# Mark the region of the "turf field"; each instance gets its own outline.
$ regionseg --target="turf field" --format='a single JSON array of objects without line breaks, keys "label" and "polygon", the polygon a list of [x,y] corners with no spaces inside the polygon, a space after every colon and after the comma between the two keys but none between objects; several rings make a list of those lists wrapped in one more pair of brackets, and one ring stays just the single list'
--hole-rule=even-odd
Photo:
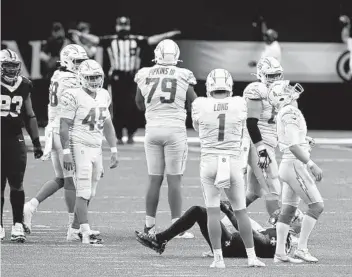
[{"label": "turf field", "polygon": [[[34,217],[32,234],[28,236],[25,244],[16,244],[9,241],[12,216],[8,196],[5,200],[4,224],[7,232],[6,238],[1,245],[1,276],[8,277],[41,276],[82,276],[86,277],[115,276],[223,276],[310,276],[352,276],[352,147],[348,145],[318,145],[313,151],[313,159],[324,169],[324,180],[319,186],[325,201],[325,211],[310,240],[310,251],[320,259],[319,264],[287,265],[274,265],[272,259],[265,260],[267,268],[251,269],[246,267],[246,259],[225,259],[226,269],[209,269],[212,258],[201,258],[201,252],[209,250],[196,225],[192,229],[197,238],[189,240],[175,239],[168,244],[165,253],[160,256],[151,250],[143,247],[135,239],[133,230],[142,230],[144,223],[144,196],[147,179],[147,172],[142,143],[137,143],[133,146],[120,146],[120,163],[118,168],[113,170],[108,169],[109,159],[109,151],[105,150],[104,157],[105,175],[98,186],[97,195],[90,205],[90,221],[94,229],[101,231],[104,242],[103,247],[85,246],[79,243],[67,243],[65,239],[67,219],[62,190],[42,203]],[[190,148],[184,182],[184,210],[193,205],[204,205],[199,180],[199,148],[195,145]],[[50,162],[35,161],[29,152],[27,171],[25,179],[26,201],[34,196],[44,182],[52,178],[54,173]],[[159,230],[171,223],[167,199],[167,186],[163,185],[157,222]],[[267,218],[262,199],[249,208],[251,217],[264,225]],[[334,134],[314,133],[319,137],[352,137],[351,133]]]}]

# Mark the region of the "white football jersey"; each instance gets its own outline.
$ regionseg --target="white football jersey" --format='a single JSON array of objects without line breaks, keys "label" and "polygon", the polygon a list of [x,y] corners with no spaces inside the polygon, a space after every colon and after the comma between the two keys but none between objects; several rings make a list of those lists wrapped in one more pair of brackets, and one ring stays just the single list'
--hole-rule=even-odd
[{"label": "white football jersey", "polygon": [[186,95],[189,85],[196,85],[196,80],[192,72],[186,69],[175,66],[169,66],[155,65],[152,67],[145,67],[138,71],[135,77],[135,80],[145,100],[146,114],[145,112],[146,123],[146,127],[180,127],[185,128],[185,122],[187,114],[185,107],[186,99]]},{"label": "white football jersey", "polygon": [[[309,144],[306,139],[307,131],[307,127],[305,119],[301,111],[297,108],[291,105],[287,105],[281,109],[278,113],[277,118],[277,130],[279,142],[279,147],[281,152],[283,152],[283,158],[289,159],[296,158],[289,149],[290,146],[299,144],[300,145],[310,153],[310,148]],[[298,131],[292,131],[292,127],[298,128]],[[294,133],[294,135],[291,134]]]},{"label": "white football jersey", "polygon": [[103,130],[106,119],[110,118],[109,108],[111,101],[110,96],[107,90],[101,89],[97,91],[95,99],[88,94],[81,88],[72,89],[66,90],[62,97],[60,105],[61,105],[61,117],[75,120],[70,133],[71,142],[73,145],[78,144],[82,144],[91,147],[101,147],[103,139]]},{"label": "white football jersey", "polygon": [[277,114],[274,107],[270,105],[267,99],[268,95],[268,89],[264,83],[258,82],[253,82],[246,87],[244,91],[243,96],[245,99],[258,100],[262,101],[262,112],[258,121],[258,127],[261,133],[263,141],[270,146],[275,148],[277,145],[276,118],[275,120],[276,114]]},{"label": "white football jersey", "polygon": [[210,97],[199,97],[192,103],[192,118],[195,125],[198,125],[202,154],[223,154],[236,156],[240,156],[241,152],[241,146],[246,118],[247,118],[247,109],[245,100],[241,97],[229,97],[222,99],[217,99]]},{"label": "white football jersey", "polygon": [[77,78],[75,73],[67,71],[56,70],[52,76],[49,91],[48,117],[48,123],[52,123],[52,128],[59,128],[60,121],[59,117],[60,111],[59,112],[60,106],[59,104],[61,100],[62,93],[68,89],[73,88],[79,87],[79,82]]}]

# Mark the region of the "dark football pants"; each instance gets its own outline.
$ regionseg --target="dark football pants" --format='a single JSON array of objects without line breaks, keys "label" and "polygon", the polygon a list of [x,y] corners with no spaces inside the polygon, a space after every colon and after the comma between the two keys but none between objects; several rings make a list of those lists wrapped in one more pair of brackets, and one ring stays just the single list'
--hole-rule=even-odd
[{"label": "dark football pants", "polygon": [[11,189],[12,190],[23,190],[23,181],[26,168],[27,160],[27,150],[23,136],[24,135],[20,135],[12,138],[1,138],[1,182],[2,194],[5,188],[7,180]]},{"label": "dark football pants", "polygon": [[136,84],[132,76],[119,73],[114,73],[110,79],[112,97],[113,115],[113,122],[117,138],[121,140],[123,133],[123,128],[127,129],[128,136],[133,136],[138,128],[138,121],[139,111],[135,103],[136,88]]}]

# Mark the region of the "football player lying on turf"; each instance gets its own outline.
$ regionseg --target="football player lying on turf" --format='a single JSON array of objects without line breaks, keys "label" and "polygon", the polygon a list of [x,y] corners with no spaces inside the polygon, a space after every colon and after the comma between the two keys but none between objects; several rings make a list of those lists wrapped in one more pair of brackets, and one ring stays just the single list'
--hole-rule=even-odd
[{"label": "football player lying on turf", "polygon": [[[193,206],[181,216],[182,217],[164,231],[154,235],[136,231],[136,238],[141,244],[154,250],[161,255],[164,252],[167,242],[171,240],[179,234],[188,230],[196,223],[199,225],[201,232],[211,249],[211,244],[209,238],[207,224],[207,212],[205,208],[198,206]],[[230,232],[221,222],[222,235],[221,240],[223,255],[225,257],[247,257],[246,250],[238,230],[237,220],[229,202],[227,201],[221,201],[221,210],[230,220],[236,230],[235,232]],[[253,221],[253,235],[256,252],[258,257],[265,258],[273,258],[275,253],[276,241],[276,229],[272,227],[264,229],[259,224]],[[290,252],[292,242],[291,241],[292,237],[288,233],[286,244],[286,251]]]}]

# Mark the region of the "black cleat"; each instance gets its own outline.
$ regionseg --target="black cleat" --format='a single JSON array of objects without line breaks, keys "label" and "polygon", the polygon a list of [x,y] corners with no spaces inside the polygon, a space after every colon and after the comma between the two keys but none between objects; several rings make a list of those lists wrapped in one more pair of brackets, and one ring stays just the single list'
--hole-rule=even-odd
[{"label": "black cleat", "polygon": [[136,235],[136,240],[142,244],[143,245],[155,251],[161,255],[165,250],[166,245],[167,241],[161,243],[156,239],[155,235],[150,234],[143,232],[135,231]]}]

